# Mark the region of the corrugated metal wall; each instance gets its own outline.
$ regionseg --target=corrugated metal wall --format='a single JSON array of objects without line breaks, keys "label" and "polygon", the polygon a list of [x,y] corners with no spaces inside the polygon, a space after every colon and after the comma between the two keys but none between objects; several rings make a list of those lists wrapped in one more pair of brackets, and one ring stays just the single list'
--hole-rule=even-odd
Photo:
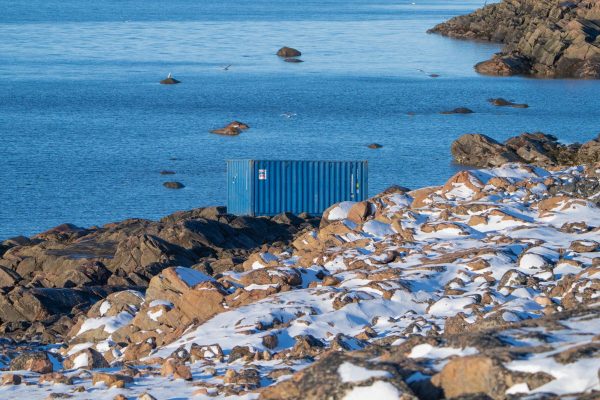
[{"label": "corrugated metal wall", "polygon": [[227,160],[227,207],[229,213],[239,215],[253,215],[253,183],[252,179],[253,174],[252,169],[253,161],[249,160]]},{"label": "corrugated metal wall", "polygon": [[[360,201],[368,198],[368,167],[366,161],[291,161],[269,160],[228,160],[228,212],[240,215],[275,215],[285,211],[296,213],[306,212],[316,215],[320,214],[332,204],[342,201]],[[241,184],[242,180],[249,183]],[[245,174],[246,179],[240,178]]]}]

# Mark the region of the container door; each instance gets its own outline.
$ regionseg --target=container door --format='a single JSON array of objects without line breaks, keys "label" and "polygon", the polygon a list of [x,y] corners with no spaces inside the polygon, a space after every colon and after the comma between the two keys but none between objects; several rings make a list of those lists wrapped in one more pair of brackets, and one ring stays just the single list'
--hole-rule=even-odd
[{"label": "container door", "polygon": [[251,179],[252,173],[252,166],[253,162],[250,160],[227,160],[227,209],[229,213],[237,215],[254,215],[253,206],[253,183]]}]

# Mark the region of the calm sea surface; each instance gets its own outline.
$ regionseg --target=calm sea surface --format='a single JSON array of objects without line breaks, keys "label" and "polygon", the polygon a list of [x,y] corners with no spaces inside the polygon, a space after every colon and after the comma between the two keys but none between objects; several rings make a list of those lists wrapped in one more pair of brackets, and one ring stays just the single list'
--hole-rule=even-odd
[{"label": "calm sea surface", "polygon": [[[131,217],[157,218],[176,210],[225,203],[225,158],[369,159],[371,195],[394,183],[410,187],[439,184],[455,172],[449,151],[450,142],[463,133],[481,132],[502,140],[519,132],[540,130],[557,135],[566,142],[590,140],[600,129],[600,115],[596,101],[600,82],[481,77],[471,67],[500,48],[496,45],[458,41],[424,33],[426,29],[454,15],[466,13],[482,5],[484,0],[331,0],[309,1],[253,0],[206,1],[102,0],[87,3],[79,0],[0,0],[0,133],[0,239],[20,234],[30,235],[67,221],[84,227]],[[253,128],[237,137],[221,137],[207,132],[234,119],[248,123]],[[302,50],[304,64],[285,63],[273,54],[284,44]],[[485,101],[494,96],[531,104],[529,109],[494,108]],[[470,115],[438,115],[442,111],[461,106],[477,111]],[[157,84],[170,72],[183,83],[172,87]],[[185,183],[184,190],[167,190],[161,184],[168,179]],[[385,146],[373,151],[365,146],[374,141]],[[176,176],[160,176],[162,169],[176,170]],[[440,78],[429,78],[428,73],[441,74]]]}]

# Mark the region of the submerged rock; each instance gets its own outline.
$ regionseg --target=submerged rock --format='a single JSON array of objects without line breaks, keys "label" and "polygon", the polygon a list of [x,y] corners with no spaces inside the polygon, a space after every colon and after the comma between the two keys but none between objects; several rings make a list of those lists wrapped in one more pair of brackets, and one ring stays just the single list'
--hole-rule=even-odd
[{"label": "submerged rock", "polygon": [[290,63],[300,63],[304,62],[303,60],[296,58],[285,58],[284,61]]},{"label": "submerged rock", "polygon": [[373,149],[378,149],[383,147],[383,145],[376,143],[372,143],[368,145],[368,148]]},{"label": "submerged rock", "polygon": [[452,110],[446,111],[441,112],[440,114],[448,115],[449,114],[469,114],[474,113],[471,109],[464,107],[460,107]]},{"label": "submerged rock", "polygon": [[278,50],[277,55],[277,56],[285,58],[295,57],[299,57],[303,54],[298,50],[293,48],[287,47],[283,47]]}]

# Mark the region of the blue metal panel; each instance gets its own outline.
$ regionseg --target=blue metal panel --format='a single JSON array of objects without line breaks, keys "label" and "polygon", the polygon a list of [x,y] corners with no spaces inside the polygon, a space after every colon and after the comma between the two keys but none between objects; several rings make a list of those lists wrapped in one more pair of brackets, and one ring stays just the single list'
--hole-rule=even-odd
[{"label": "blue metal panel", "polygon": [[276,160],[228,160],[228,212],[240,215],[276,215],[282,212],[292,212],[297,214],[305,212],[315,215],[319,215],[332,204],[343,201],[360,201],[368,198],[368,166],[366,161],[298,161]]},{"label": "blue metal panel", "polygon": [[253,183],[252,179],[253,175],[253,161],[249,160],[227,160],[227,206],[228,212],[238,215],[254,215],[253,210]]}]

